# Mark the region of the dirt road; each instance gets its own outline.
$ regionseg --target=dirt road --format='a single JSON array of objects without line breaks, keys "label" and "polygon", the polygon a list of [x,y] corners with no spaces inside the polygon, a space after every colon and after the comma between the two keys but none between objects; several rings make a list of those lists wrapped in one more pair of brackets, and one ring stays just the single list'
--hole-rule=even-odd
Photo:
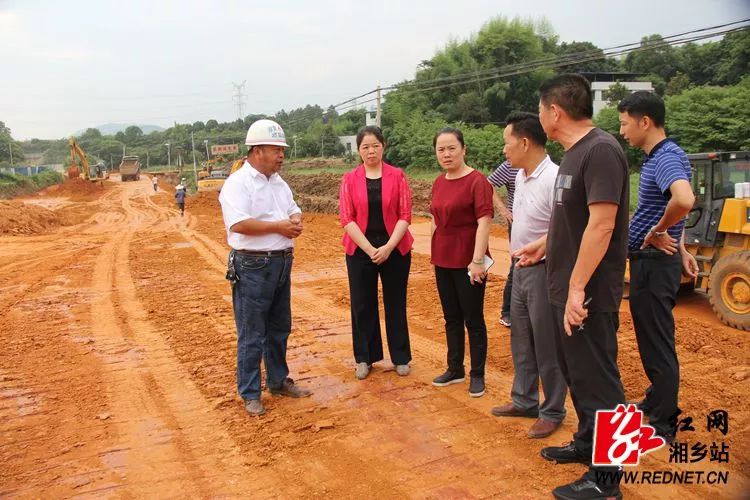
[{"label": "dirt road", "polygon": [[[548,497],[551,488],[579,477],[584,467],[554,465],[539,458],[539,447],[568,441],[576,421],[571,404],[563,430],[538,442],[525,437],[530,421],[518,419],[497,420],[488,409],[507,400],[512,378],[508,331],[497,323],[508,249],[499,233],[492,240],[499,261],[489,286],[486,313],[489,328],[488,391],[484,397],[470,400],[466,384],[437,389],[429,381],[444,368],[445,350],[442,319],[429,258],[426,225],[415,224],[416,243],[408,298],[414,369],[409,377],[397,377],[389,362],[379,363],[366,381],[355,381],[351,351],[347,283],[337,221],[331,214],[307,214],[304,235],[298,239],[293,275],[293,330],[288,351],[292,377],[315,393],[305,401],[264,396],[268,412],[263,418],[248,418],[235,391],[235,335],[229,286],[223,278],[227,251],[218,203],[207,197],[188,201],[184,219],[174,209],[170,192],[154,193],[147,178],[135,183],[110,182],[80,198],[65,188],[27,201],[58,213],[75,212],[73,219],[0,237],[0,497],[298,497],[533,498]],[[677,309],[678,349],[682,365],[682,407],[696,429],[678,436],[683,442],[728,445],[730,463],[704,461],[686,465],[670,464],[667,448],[645,458],[639,470],[702,470],[729,471],[729,485],[630,485],[623,488],[629,498],[733,498],[748,490],[750,410],[746,397],[750,388],[750,335],[720,325],[702,297],[686,297]],[[620,367],[628,396],[637,398],[645,386],[626,303],[621,314]],[[727,409],[731,423],[727,436],[706,429],[706,415],[713,409]]]}]

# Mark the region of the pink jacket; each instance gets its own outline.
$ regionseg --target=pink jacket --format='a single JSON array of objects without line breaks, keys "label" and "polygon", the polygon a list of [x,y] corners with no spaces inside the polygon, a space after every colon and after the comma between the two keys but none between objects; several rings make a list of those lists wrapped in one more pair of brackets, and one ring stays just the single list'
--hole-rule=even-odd
[{"label": "pink jacket", "polygon": [[[411,224],[411,193],[406,177],[401,169],[383,163],[382,170],[382,196],[383,216],[387,232],[391,235],[398,221],[403,220]],[[358,225],[362,232],[366,232],[368,220],[368,203],[367,188],[364,165],[360,165],[343,176],[340,190],[339,203],[339,215],[342,227],[353,221]],[[396,248],[404,256],[411,250],[414,239],[408,229]],[[358,247],[346,232],[342,241],[347,255],[353,255]]]}]

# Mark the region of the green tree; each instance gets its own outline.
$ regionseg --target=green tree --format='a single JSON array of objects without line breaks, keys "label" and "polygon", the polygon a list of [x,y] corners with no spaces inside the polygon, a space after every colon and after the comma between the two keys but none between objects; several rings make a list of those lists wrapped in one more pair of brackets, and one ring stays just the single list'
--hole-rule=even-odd
[{"label": "green tree", "polygon": [[16,141],[12,138],[11,129],[4,124],[4,122],[0,121],[0,163],[10,165],[11,154],[12,156],[14,165],[25,159],[25,158],[21,144]]},{"label": "green tree", "polygon": [[750,100],[750,76],[746,76],[737,85],[725,87],[705,86],[691,88],[678,95],[667,97],[666,102],[667,118],[666,125],[671,135],[676,138],[686,151],[695,153],[721,150],[725,151],[750,149],[750,115],[747,111],[747,104]]},{"label": "green tree", "polygon": [[566,59],[571,60],[579,59],[583,57],[593,58],[589,61],[563,66],[560,71],[576,73],[585,72],[615,72],[620,69],[620,65],[619,61],[613,58],[606,58],[602,49],[590,42],[579,42],[575,41],[569,43],[563,42],[555,51],[557,56],[562,60]]},{"label": "green tree", "polygon": [[131,125],[125,129],[124,134],[125,144],[132,146],[138,144],[143,136],[143,132],[142,129],[135,125]]},{"label": "green tree", "polygon": [[714,83],[726,85],[733,85],[739,83],[742,78],[750,74],[750,30],[744,30],[726,35],[719,43],[719,51],[720,55],[717,63],[716,72]]},{"label": "green tree", "polygon": [[677,95],[681,93],[691,87],[691,84],[689,76],[681,72],[677,72],[675,76],[670,79],[666,86],[665,93],[668,96],[673,95]]},{"label": "green tree", "polygon": [[631,93],[630,89],[618,81],[613,84],[606,90],[604,97],[606,101],[607,100],[609,104],[616,106],[619,102]]},{"label": "green tree", "polygon": [[657,74],[666,81],[673,76],[680,68],[679,62],[676,56],[674,47],[670,45],[665,45],[661,35],[656,34],[641,38],[641,46],[644,50],[628,53],[623,63],[626,70],[635,73],[653,73]]}]

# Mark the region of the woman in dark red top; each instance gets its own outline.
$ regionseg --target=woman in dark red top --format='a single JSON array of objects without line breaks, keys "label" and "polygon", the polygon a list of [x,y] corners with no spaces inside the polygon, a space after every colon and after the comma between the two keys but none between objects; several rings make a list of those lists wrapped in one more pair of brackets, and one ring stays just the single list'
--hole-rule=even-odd
[{"label": "woman in dark red top", "polygon": [[345,175],[342,180],[339,202],[340,221],[345,230],[343,241],[346,252],[346,262],[350,288],[353,346],[357,366],[355,374],[358,379],[366,379],[373,363],[383,359],[378,303],[378,275],[382,283],[386,330],[390,355],[399,376],[408,375],[411,357],[406,310],[406,297],[413,239],[408,230],[411,219],[411,198],[409,186],[402,170],[384,163],[382,159],[385,145],[382,133],[378,127],[369,126],[363,128],[357,136],[357,147],[363,163]]},{"label": "woman in dark red top", "polygon": [[436,134],[433,143],[438,161],[445,173],[436,179],[433,186],[430,210],[432,215],[431,261],[435,268],[437,286],[444,314],[448,352],[448,370],[433,380],[435,386],[444,386],[465,381],[464,362],[465,327],[468,331],[471,362],[469,393],[473,397],[481,397],[485,392],[484,372],[487,349],[487,332],[483,314],[486,272],[483,261],[487,253],[491,220],[493,215],[492,188],[484,175],[465,164],[465,146],[462,132],[453,128],[444,128]]}]

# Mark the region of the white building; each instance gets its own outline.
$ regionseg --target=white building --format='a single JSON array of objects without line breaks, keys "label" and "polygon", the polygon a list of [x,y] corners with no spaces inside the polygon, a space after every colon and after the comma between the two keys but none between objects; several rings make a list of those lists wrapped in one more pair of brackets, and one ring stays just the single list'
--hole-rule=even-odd
[{"label": "white building", "polygon": [[633,73],[611,72],[584,72],[580,74],[589,80],[594,97],[593,102],[593,107],[594,117],[602,109],[610,105],[610,103],[606,94],[610,87],[618,83],[624,86],[632,92],[642,90],[653,92],[654,90],[652,83],[648,81],[636,81],[636,78],[643,75]]},{"label": "white building", "polygon": [[340,142],[344,147],[346,153],[351,155],[357,153],[356,139],[356,135],[349,136],[339,136],[338,138]]}]

